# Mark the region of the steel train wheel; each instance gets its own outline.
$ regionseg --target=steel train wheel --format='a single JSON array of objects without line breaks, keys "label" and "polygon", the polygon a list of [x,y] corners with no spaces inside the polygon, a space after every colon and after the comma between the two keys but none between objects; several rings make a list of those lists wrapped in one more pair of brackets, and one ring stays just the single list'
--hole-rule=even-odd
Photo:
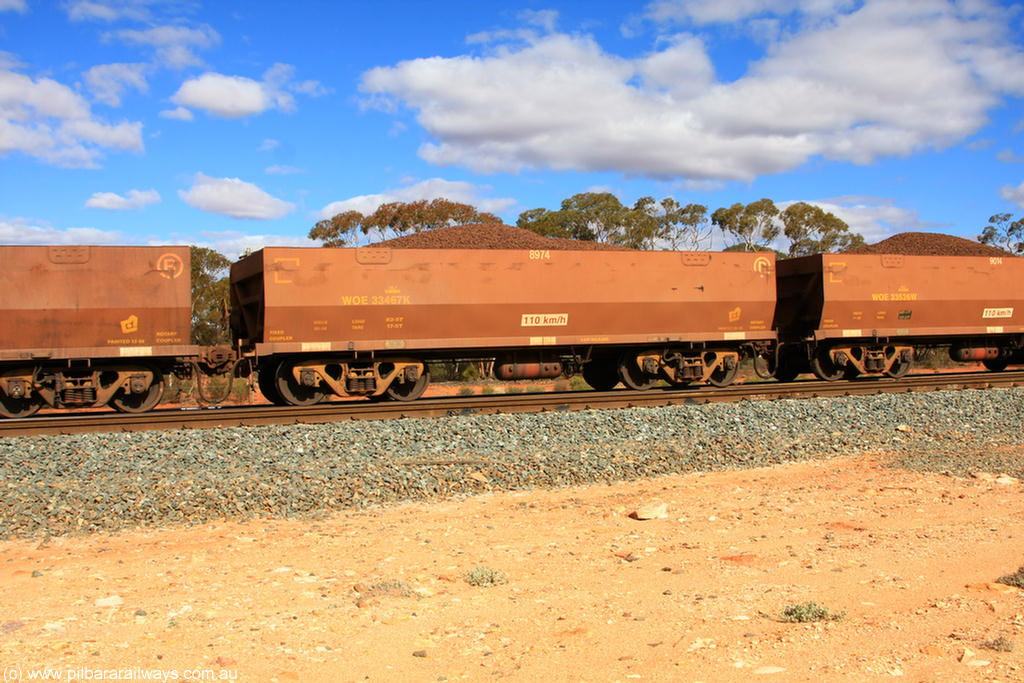
[{"label": "steel train wheel", "polygon": [[718,387],[725,387],[731,385],[734,381],[739,371],[739,367],[737,363],[731,369],[720,366],[714,370],[708,378],[708,382],[712,385]]},{"label": "steel train wheel", "polygon": [[649,375],[637,366],[635,354],[626,353],[620,359],[618,366],[618,375],[622,382],[629,388],[636,390],[645,390],[651,388],[657,379]]},{"label": "steel train wheel", "polygon": [[1009,358],[1000,358],[998,359],[991,359],[982,361],[983,366],[988,370],[992,372],[1003,372],[1009,364]]},{"label": "steel train wheel", "polygon": [[310,387],[301,385],[295,380],[292,371],[294,366],[289,363],[281,363],[274,372],[276,392],[287,405],[304,406],[313,405],[323,400],[326,394],[317,387]]},{"label": "steel train wheel", "polygon": [[412,401],[421,397],[430,383],[430,373],[424,366],[424,370],[415,382],[392,382],[384,392],[389,398],[399,401]]},{"label": "steel train wheel", "polygon": [[257,384],[261,393],[266,400],[275,405],[287,405],[279,393],[276,386],[274,368],[267,366],[257,372]]},{"label": "steel train wheel", "polygon": [[810,360],[811,372],[820,379],[827,381],[836,381],[844,376],[845,370],[845,366],[838,366],[834,363],[828,350],[820,348]]},{"label": "steel train wheel", "polygon": [[42,406],[42,401],[34,397],[29,397],[15,398],[0,394],[0,415],[9,418],[24,418],[29,417],[36,413]]},{"label": "steel train wheel", "polygon": [[583,378],[594,390],[601,391],[608,391],[614,388],[620,382],[619,372],[617,367],[611,359],[596,359],[590,361],[583,365],[581,373]]},{"label": "steel train wheel", "polygon": [[130,393],[121,388],[110,400],[110,404],[115,410],[125,413],[140,413],[149,411],[158,404],[163,395],[165,386],[162,374],[157,369],[151,369],[153,376],[153,381],[146,391],[139,393]]},{"label": "steel train wheel", "polygon": [[886,376],[894,378],[901,378],[907,375],[912,366],[912,362],[896,360],[888,371],[884,371]]}]

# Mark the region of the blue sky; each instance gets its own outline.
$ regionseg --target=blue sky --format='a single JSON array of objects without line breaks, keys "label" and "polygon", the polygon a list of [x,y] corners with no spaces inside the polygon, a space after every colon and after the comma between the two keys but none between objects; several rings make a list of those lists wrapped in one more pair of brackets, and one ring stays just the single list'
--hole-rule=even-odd
[{"label": "blue sky", "polygon": [[611,191],[628,205],[645,194],[718,207],[769,197],[779,204],[805,200],[832,210],[872,242],[899,231],[933,231],[975,237],[994,212],[1024,213],[1024,5],[976,0],[654,0],[647,3],[591,2],[203,2],[190,0],[0,0],[0,243],[190,243],[213,247],[230,257],[265,244],[303,244],[315,221],[351,207],[367,212],[383,201],[448,197],[496,213],[511,225],[526,208],[558,208],[562,199],[583,191]]}]

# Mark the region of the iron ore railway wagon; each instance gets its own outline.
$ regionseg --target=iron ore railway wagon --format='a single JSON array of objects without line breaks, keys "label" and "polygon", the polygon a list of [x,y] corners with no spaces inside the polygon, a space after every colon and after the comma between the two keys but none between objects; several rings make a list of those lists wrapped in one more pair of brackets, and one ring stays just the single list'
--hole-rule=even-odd
[{"label": "iron ore railway wagon", "polygon": [[874,373],[900,378],[909,372],[918,353],[925,349],[947,346],[950,359],[959,362],[980,362],[994,372],[1024,361],[1024,258],[1008,256],[924,256],[893,254],[822,254],[779,261],[777,276],[778,301],[774,326],[780,333],[779,360],[774,377],[786,382],[807,371],[826,381]]},{"label": "iron ore railway wagon", "polygon": [[4,319],[0,329],[0,414],[9,417],[27,417],[43,406],[66,408],[111,406],[119,411],[138,412],[151,409],[163,397],[164,377],[185,359],[199,357],[199,348],[189,343],[191,323],[190,250],[186,247],[6,246],[0,248],[0,310]]},{"label": "iron ore railway wagon", "polygon": [[262,393],[278,403],[312,404],[331,394],[411,400],[421,396],[429,381],[428,360],[494,358],[494,375],[505,380],[546,378],[579,372],[596,389],[609,389],[621,381],[632,389],[644,389],[661,378],[676,386],[705,381],[724,386],[734,379],[742,355],[766,352],[777,337],[771,326],[775,305],[774,258],[773,254],[681,252],[530,250],[265,248],[235,263],[231,271],[232,327],[242,353],[256,355]]}]

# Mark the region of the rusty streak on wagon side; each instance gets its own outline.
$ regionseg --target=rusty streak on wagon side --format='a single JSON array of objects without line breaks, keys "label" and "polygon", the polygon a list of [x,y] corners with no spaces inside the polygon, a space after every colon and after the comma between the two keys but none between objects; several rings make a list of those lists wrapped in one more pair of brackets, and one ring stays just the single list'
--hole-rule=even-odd
[{"label": "rusty streak on wagon side", "polygon": [[434,359],[495,358],[497,372],[507,380],[581,372],[595,388],[610,388],[620,381],[635,389],[649,386],[660,377],[678,385],[701,380],[723,385],[732,381],[740,356],[777,338],[771,327],[775,307],[774,254],[757,253],[525,250],[266,248],[235,263],[232,268],[233,331],[243,350],[259,358],[261,390],[279,403],[312,404],[331,394],[351,394],[407,400],[421,395],[429,379],[426,362]]}]

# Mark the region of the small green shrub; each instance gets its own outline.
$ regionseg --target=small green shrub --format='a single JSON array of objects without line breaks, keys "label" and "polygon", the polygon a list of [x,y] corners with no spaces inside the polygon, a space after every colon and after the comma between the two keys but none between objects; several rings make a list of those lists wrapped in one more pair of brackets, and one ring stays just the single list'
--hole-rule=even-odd
[{"label": "small green shrub", "polygon": [[505,392],[507,394],[520,394],[524,391],[522,387],[518,385],[510,385],[506,387]]},{"label": "small green shrub", "polygon": [[480,372],[477,366],[469,363],[462,371],[460,376],[463,381],[470,382],[477,381],[480,377]]},{"label": "small green shrub", "polygon": [[546,390],[544,388],[535,384],[527,386],[526,392],[531,394],[536,393],[542,393]]},{"label": "small green shrub", "polygon": [[846,611],[838,612],[831,612],[826,608],[812,601],[811,602],[796,604],[790,604],[783,609],[780,615],[780,620],[785,622],[802,623],[821,621],[839,621],[846,617]]},{"label": "small green shrub", "polygon": [[575,391],[586,391],[591,389],[590,385],[579,375],[575,375],[569,379],[570,390]]},{"label": "small green shrub", "polygon": [[563,392],[570,391],[571,387],[569,380],[560,378],[555,381],[553,386],[553,390],[559,392]]},{"label": "small green shrub", "polygon": [[474,388],[467,386],[463,386],[459,388],[458,393],[459,396],[465,396],[474,395],[475,393]]},{"label": "small green shrub", "polygon": [[481,393],[484,395],[490,395],[495,394],[496,390],[493,385],[488,384],[481,387]]},{"label": "small green shrub", "polygon": [[997,579],[996,582],[999,583],[1012,586],[1019,588],[1024,588],[1024,566],[1021,566],[1015,573],[1003,576]]},{"label": "small green shrub", "polygon": [[465,573],[464,578],[470,585],[481,587],[486,587],[504,584],[508,582],[507,574],[503,571],[484,566],[479,566]]}]

